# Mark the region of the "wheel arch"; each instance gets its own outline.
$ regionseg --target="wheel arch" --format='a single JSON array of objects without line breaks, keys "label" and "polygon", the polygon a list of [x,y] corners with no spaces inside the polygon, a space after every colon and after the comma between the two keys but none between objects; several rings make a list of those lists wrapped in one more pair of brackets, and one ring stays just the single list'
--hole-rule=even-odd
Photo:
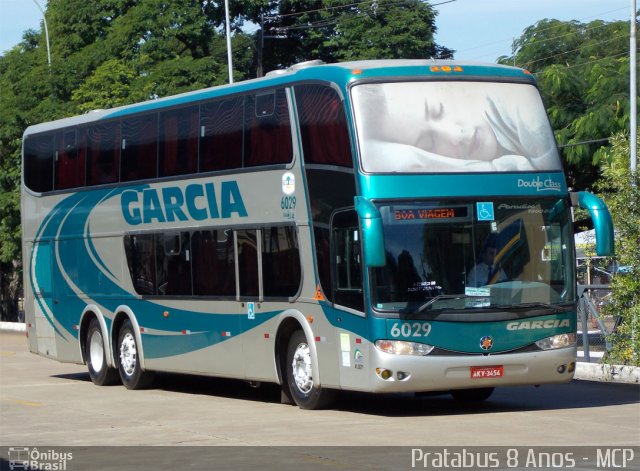
[{"label": "wheel arch", "polygon": [[284,385],[284,373],[286,366],[286,356],[289,340],[292,334],[297,330],[302,330],[307,340],[310,350],[312,362],[314,386],[320,387],[321,383],[321,377],[314,333],[308,320],[299,310],[290,309],[282,313],[282,319],[278,327],[274,346],[278,380],[279,385]]},{"label": "wheel arch", "polygon": [[140,326],[132,309],[126,305],[121,305],[116,308],[113,322],[111,326],[110,339],[110,344],[114,346],[112,350],[114,364],[117,368],[117,362],[115,358],[115,351],[117,347],[119,331],[126,320],[130,321],[132,325],[138,350],[138,360],[142,371],[146,371],[145,363],[144,350],[141,338]]},{"label": "wheel arch", "polygon": [[116,367],[112,352],[112,346],[111,342],[107,341],[110,337],[108,334],[109,331],[105,317],[100,308],[94,304],[90,304],[85,307],[80,317],[79,330],[79,340],[78,344],[80,349],[81,357],[85,365],[87,362],[86,353],[86,341],[89,327],[93,319],[97,319],[101,329],[104,342],[105,355],[108,367]]}]

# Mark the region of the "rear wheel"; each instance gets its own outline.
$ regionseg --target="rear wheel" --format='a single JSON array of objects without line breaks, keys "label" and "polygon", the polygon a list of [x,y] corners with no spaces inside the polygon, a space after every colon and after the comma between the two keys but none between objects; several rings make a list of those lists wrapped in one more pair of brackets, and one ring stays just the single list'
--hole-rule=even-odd
[{"label": "rear wheel", "polygon": [[486,400],[491,396],[495,389],[496,388],[490,387],[488,388],[465,389],[457,390],[452,390],[451,394],[457,401],[465,403],[478,403],[482,402]]},{"label": "rear wheel", "polygon": [[119,379],[118,370],[114,368],[109,367],[107,362],[104,338],[100,326],[99,322],[95,317],[90,322],[85,341],[85,357],[88,370],[91,379],[94,384],[101,386],[109,385],[117,383]]},{"label": "rear wheel", "polygon": [[286,377],[287,385],[292,399],[301,409],[319,409],[327,406],[335,400],[335,391],[314,386],[313,381],[313,373],[311,351],[305,335],[302,330],[297,330],[292,335],[289,341],[286,359]]},{"label": "rear wheel", "polygon": [[142,389],[150,386],[153,380],[153,373],[148,371],[142,371],[140,363],[139,351],[131,322],[127,319],[122,326],[119,333],[117,349],[118,357],[118,368],[121,380],[127,389]]}]

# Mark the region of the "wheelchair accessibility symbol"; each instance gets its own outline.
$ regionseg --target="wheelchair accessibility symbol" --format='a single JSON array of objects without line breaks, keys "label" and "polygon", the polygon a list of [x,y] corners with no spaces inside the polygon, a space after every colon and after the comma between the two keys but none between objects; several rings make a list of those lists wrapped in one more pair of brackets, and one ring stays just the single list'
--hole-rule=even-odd
[{"label": "wheelchair accessibility symbol", "polygon": [[494,209],[493,202],[476,202],[477,217],[478,221],[494,221]]}]

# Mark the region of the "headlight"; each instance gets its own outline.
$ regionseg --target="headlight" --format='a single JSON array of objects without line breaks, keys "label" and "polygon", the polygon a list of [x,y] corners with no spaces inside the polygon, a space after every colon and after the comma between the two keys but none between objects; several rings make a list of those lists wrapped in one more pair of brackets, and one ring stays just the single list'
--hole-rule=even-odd
[{"label": "headlight", "polygon": [[576,333],[569,333],[567,334],[561,334],[546,338],[535,342],[538,347],[543,350],[549,350],[570,347],[576,346]]},{"label": "headlight", "polygon": [[403,341],[381,340],[377,340],[375,343],[376,348],[386,353],[398,355],[410,355],[421,356],[428,355],[434,348],[435,346],[419,343]]}]

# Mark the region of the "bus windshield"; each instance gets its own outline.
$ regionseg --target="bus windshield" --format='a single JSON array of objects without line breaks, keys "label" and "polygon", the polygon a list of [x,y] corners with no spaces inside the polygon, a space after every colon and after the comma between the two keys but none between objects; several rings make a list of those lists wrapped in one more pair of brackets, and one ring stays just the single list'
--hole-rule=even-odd
[{"label": "bus windshield", "polygon": [[386,266],[372,270],[372,292],[373,307],[380,311],[407,311],[440,309],[515,308],[519,306],[562,304],[574,302],[574,290],[573,243],[568,202],[563,199],[527,200],[497,200],[490,201],[432,201],[405,203],[380,207],[384,228]]},{"label": "bus windshield", "polygon": [[461,172],[558,171],[562,169],[553,134],[537,89],[532,84],[458,81],[372,83],[355,86],[352,91],[362,169],[371,173]]}]

